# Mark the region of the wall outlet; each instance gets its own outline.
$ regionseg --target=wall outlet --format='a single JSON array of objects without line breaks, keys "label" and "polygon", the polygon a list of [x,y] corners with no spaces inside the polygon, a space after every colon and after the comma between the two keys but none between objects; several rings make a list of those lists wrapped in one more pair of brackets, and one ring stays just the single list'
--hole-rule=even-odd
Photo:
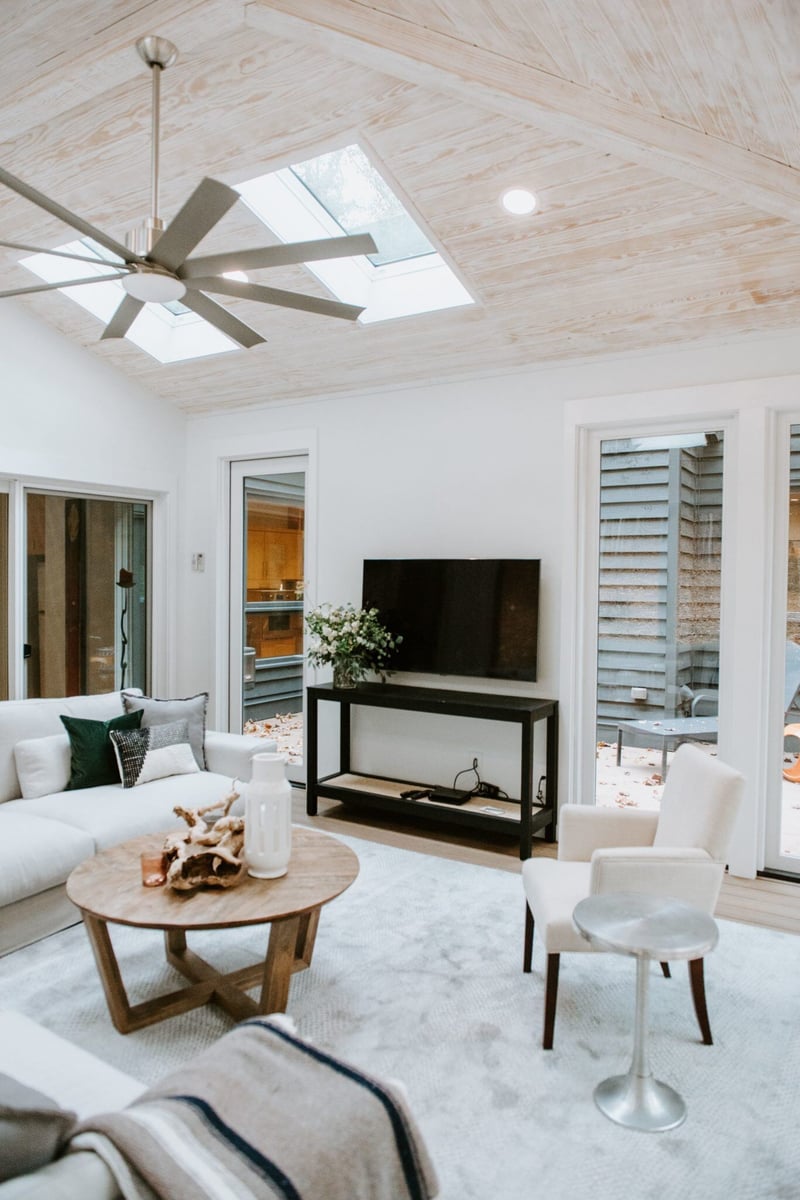
[{"label": "wall outlet", "polygon": [[648,697],[648,689],[643,687],[631,687],[631,699],[635,701],[646,701]]},{"label": "wall outlet", "polygon": [[205,568],[205,557],[204,553],[194,553],[192,556],[192,570],[199,572],[203,572]]}]

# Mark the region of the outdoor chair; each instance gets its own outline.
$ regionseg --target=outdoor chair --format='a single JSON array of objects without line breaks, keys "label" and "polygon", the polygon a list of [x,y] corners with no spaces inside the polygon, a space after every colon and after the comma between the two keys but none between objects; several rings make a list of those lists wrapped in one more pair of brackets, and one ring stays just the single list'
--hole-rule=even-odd
[{"label": "outdoor chair", "polygon": [[[714,911],[725,868],[725,858],[742,795],[743,778],[738,772],[695,746],[684,744],[676,751],[658,812],[600,808],[589,805],[564,805],[560,811],[558,827],[558,859],[530,858],[523,863],[522,876],[525,898],[524,972],[531,972],[534,928],[538,929],[546,954],[546,971],[543,1049],[552,1049],[556,1010],[560,957],[563,952],[596,952],[573,925],[572,915],[577,903],[589,895],[613,892],[644,892],[689,902],[711,915]],[[705,997],[703,958],[688,962],[695,1009],[704,1044],[713,1044]],[[663,974],[669,978],[669,966],[662,962]]]}]

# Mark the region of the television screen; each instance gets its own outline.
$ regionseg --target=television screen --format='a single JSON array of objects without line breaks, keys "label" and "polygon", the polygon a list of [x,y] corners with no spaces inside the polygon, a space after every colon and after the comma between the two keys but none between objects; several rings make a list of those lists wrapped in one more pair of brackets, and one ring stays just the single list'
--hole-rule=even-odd
[{"label": "television screen", "polygon": [[539,559],[420,559],[406,560],[374,559],[364,561],[363,606],[378,608],[382,622],[403,639],[389,666],[391,670],[532,681],[537,678]]}]

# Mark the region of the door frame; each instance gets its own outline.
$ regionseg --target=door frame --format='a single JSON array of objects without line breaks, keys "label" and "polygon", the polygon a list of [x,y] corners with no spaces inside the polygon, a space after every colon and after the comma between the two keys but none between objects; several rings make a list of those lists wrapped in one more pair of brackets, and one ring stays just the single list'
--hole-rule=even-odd
[{"label": "door frame", "polygon": [[176,558],[176,532],[173,500],[169,493],[114,485],[88,484],[58,478],[4,475],[0,481],[0,487],[9,494],[9,596],[9,698],[24,699],[26,694],[26,672],[22,652],[26,636],[27,610],[26,557],[27,553],[26,499],[28,491],[81,498],[143,503],[148,506],[148,563],[150,599],[148,629],[148,685],[151,693],[170,694],[174,687],[175,661],[168,648],[174,641],[176,594],[174,571],[167,568]]},{"label": "door frame", "polygon": [[[564,631],[561,694],[572,699],[568,707],[562,762],[568,782],[567,802],[593,805],[595,794],[596,751],[597,633],[598,604],[600,444],[607,439],[640,436],[647,437],[721,429],[725,440],[720,620],[720,675],[730,681],[720,699],[720,756],[737,765],[734,701],[731,694],[737,674],[736,634],[744,615],[735,608],[737,574],[742,568],[735,554],[737,530],[741,515],[737,508],[736,484],[742,441],[735,414],[724,410],[687,412],[683,416],[649,417],[630,412],[622,420],[576,421],[571,428],[574,484],[567,500],[566,520],[571,528],[564,564]],[[739,874],[754,875],[757,847],[754,840],[746,849],[746,862],[736,864]],[[750,728],[750,737],[758,740],[758,729]]]},{"label": "door frame", "polygon": [[[772,635],[770,639],[770,684],[765,707],[768,713],[767,764],[781,764],[783,757],[784,710],[783,706],[788,577],[788,554],[790,470],[790,439],[792,426],[800,425],[800,412],[795,409],[775,415],[773,422],[772,453],[773,468],[772,521],[773,530],[772,611]],[[767,871],[800,877],[800,858],[780,854],[780,845],[783,810],[783,784],[781,771],[770,769],[765,780],[765,805],[762,855],[759,863]]]}]

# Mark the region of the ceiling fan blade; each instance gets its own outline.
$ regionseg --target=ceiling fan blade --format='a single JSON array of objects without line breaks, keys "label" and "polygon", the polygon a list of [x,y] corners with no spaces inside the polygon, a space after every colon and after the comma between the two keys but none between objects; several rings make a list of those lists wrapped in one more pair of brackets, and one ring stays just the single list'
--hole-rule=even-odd
[{"label": "ceiling fan blade", "polygon": [[140,256],[134,254],[125,246],[91,224],[0,167],[0,182],[76,230],[91,238],[127,262],[142,261]]},{"label": "ceiling fan blade", "polygon": [[109,322],[106,326],[101,336],[101,340],[116,338],[123,338],[144,306],[144,302],[126,294]]},{"label": "ceiling fan blade", "polygon": [[122,279],[122,275],[119,273],[111,275],[93,276],[86,278],[28,286],[0,292],[0,298],[10,297],[80,286],[105,281]]},{"label": "ceiling fan blade", "polygon": [[208,297],[194,291],[187,291],[181,302],[243,347],[249,348],[267,340]]},{"label": "ceiling fan blade", "polygon": [[239,199],[239,194],[227,186],[206,176],[200,183],[157,241],[147,258],[170,271],[177,271],[194,248]]},{"label": "ceiling fan blade", "polygon": [[378,249],[371,235],[361,234],[332,238],[326,238],[296,243],[289,243],[222,254],[204,256],[188,260],[178,272],[179,276],[184,279],[208,276],[236,270],[242,271],[336,258],[377,253]]},{"label": "ceiling fan blade", "polygon": [[[105,261],[95,256],[81,255],[55,249],[47,249],[20,243],[5,241],[0,241],[0,246],[29,252],[35,254],[40,254],[59,257],[98,265]],[[122,271],[126,269],[125,264],[105,262],[107,266]]]},{"label": "ceiling fan blade", "polygon": [[[343,319],[356,320],[365,308],[339,302],[284,290],[212,276],[207,278],[192,279],[189,284],[190,288],[233,296]],[[184,303],[189,303],[184,297]]]}]

